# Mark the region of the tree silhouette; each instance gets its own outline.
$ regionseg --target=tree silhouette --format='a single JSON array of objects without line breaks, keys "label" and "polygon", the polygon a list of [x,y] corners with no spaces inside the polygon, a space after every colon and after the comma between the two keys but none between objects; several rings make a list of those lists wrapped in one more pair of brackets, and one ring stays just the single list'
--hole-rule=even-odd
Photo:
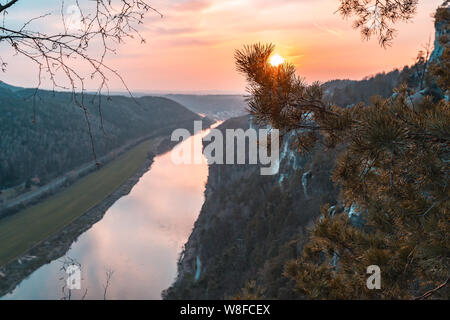
[{"label": "tree silhouette", "polygon": [[379,44],[383,47],[389,46],[394,38],[396,31],[392,25],[400,21],[409,21],[416,15],[418,0],[340,0],[338,11],[344,18],[355,17],[353,27],[360,30],[362,38],[367,40],[374,36],[378,37]]}]

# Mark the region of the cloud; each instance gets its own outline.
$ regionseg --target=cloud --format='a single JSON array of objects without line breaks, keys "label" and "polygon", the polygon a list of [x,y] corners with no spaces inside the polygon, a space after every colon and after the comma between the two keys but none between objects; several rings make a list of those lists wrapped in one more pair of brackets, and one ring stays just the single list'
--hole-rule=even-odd
[{"label": "cloud", "polygon": [[149,30],[158,35],[178,35],[191,34],[199,31],[199,29],[191,27],[182,27],[168,28],[160,27],[156,27]]},{"label": "cloud", "polygon": [[211,5],[211,1],[203,0],[191,0],[182,3],[176,4],[174,7],[175,10],[188,11],[199,11],[204,10],[210,7]]},{"label": "cloud", "polygon": [[170,40],[168,44],[169,44],[174,47],[191,46],[210,46],[216,44],[216,41],[204,39],[198,39],[191,37],[183,37],[185,38],[181,38]]},{"label": "cloud", "polygon": [[318,29],[333,35],[341,37],[343,36],[343,31],[339,29],[335,28],[328,27],[320,24],[318,23],[314,23],[314,26]]}]

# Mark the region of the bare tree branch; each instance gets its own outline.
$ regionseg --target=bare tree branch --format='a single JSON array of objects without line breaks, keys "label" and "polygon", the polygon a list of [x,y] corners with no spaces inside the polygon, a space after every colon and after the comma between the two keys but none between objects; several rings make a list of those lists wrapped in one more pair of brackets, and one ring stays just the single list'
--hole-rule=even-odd
[{"label": "bare tree branch", "polygon": [[104,293],[103,297],[105,301],[106,299],[107,293],[108,287],[109,289],[111,279],[114,273],[114,271],[110,269],[106,272],[106,282],[104,286]]},{"label": "bare tree branch", "polygon": [[449,278],[447,278],[447,280],[439,285],[435,288],[433,289],[428,291],[422,295],[413,299],[417,300],[423,300],[428,298],[434,294],[441,289],[448,285],[449,281]]},{"label": "bare tree branch", "polygon": [[[0,11],[3,15],[3,23],[0,27],[0,43],[8,43],[15,53],[23,56],[35,63],[38,69],[35,96],[42,83],[43,76],[47,75],[54,90],[59,89],[72,91],[72,101],[81,108],[85,115],[94,158],[97,164],[94,141],[85,100],[86,82],[87,77],[98,84],[95,97],[98,97],[98,109],[101,116],[101,96],[104,90],[109,96],[109,75],[118,78],[129,94],[132,95],[121,75],[114,69],[105,63],[105,59],[108,53],[116,54],[116,46],[128,39],[138,38],[142,44],[145,40],[138,30],[138,26],[142,24],[146,15],[150,12],[155,12],[162,17],[162,15],[145,0],[104,0],[84,1],[82,6],[79,0],[75,0],[76,5],[65,8],[65,1],[61,0],[61,7],[62,31],[50,33],[33,29],[33,23],[48,18],[50,13],[44,14],[25,21],[20,28],[8,27],[5,22],[6,10],[19,1],[15,0],[0,6]],[[80,63],[85,63],[90,70],[86,75],[80,71]],[[7,63],[0,55],[0,61],[3,72],[7,67]],[[66,17],[66,8],[71,10],[70,17]],[[100,43],[100,53],[95,54],[93,49],[98,49]],[[100,122],[104,132],[103,122]]]},{"label": "bare tree branch", "polygon": [[16,3],[19,0],[12,0],[8,2],[4,5],[1,5],[0,3],[0,13],[7,9]]}]

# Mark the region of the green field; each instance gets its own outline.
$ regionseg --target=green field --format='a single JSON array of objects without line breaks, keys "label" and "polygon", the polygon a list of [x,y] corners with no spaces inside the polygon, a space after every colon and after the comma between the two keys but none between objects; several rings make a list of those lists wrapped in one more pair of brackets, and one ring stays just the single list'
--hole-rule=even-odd
[{"label": "green field", "polygon": [[124,183],[139,170],[145,161],[149,150],[157,144],[158,139],[153,139],[141,143],[120,156],[100,169],[80,179],[69,187],[45,200],[8,217],[0,219],[0,266],[22,254],[41,241],[56,233],[85,212],[99,203]]}]

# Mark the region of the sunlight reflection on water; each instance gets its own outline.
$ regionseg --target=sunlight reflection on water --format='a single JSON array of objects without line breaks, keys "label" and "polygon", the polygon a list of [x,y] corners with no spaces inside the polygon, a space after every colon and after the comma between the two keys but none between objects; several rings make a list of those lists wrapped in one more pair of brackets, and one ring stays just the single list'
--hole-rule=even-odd
[{"label": "sunlight reflection on water", "polygon": [[[103,286],[106,281],[106,273],[109,269],[114,271],[107,293],[107,299],[160,299],[162,290],[171,285],[176,275],[176,265],[180,251],[189,236],[204,200],[204,190],[207,179],[208,168],[204,158],[203,164],[186,164],[176,165],[172,163],[170,151],[155,158],[150,170],[144,174],[128,195],[121,198],[108,209],[104,217],[78,238],[66,255],[76,260],[81,264],[82,278],[82,290],[73,290],[72,299],[80,299],[87,289],[86,299],[103,299]],[[26,279],[10,294],[1,299],[61,299],[63,282],[61,278],[65,274],[60,270],[62,263],[59,259],[43,266]],[[205,136],[210,130],[206,130],[196,135]],[[193,136],[181,144],[192,143]],[[194,151],[201,153],[201,148]]]}]

